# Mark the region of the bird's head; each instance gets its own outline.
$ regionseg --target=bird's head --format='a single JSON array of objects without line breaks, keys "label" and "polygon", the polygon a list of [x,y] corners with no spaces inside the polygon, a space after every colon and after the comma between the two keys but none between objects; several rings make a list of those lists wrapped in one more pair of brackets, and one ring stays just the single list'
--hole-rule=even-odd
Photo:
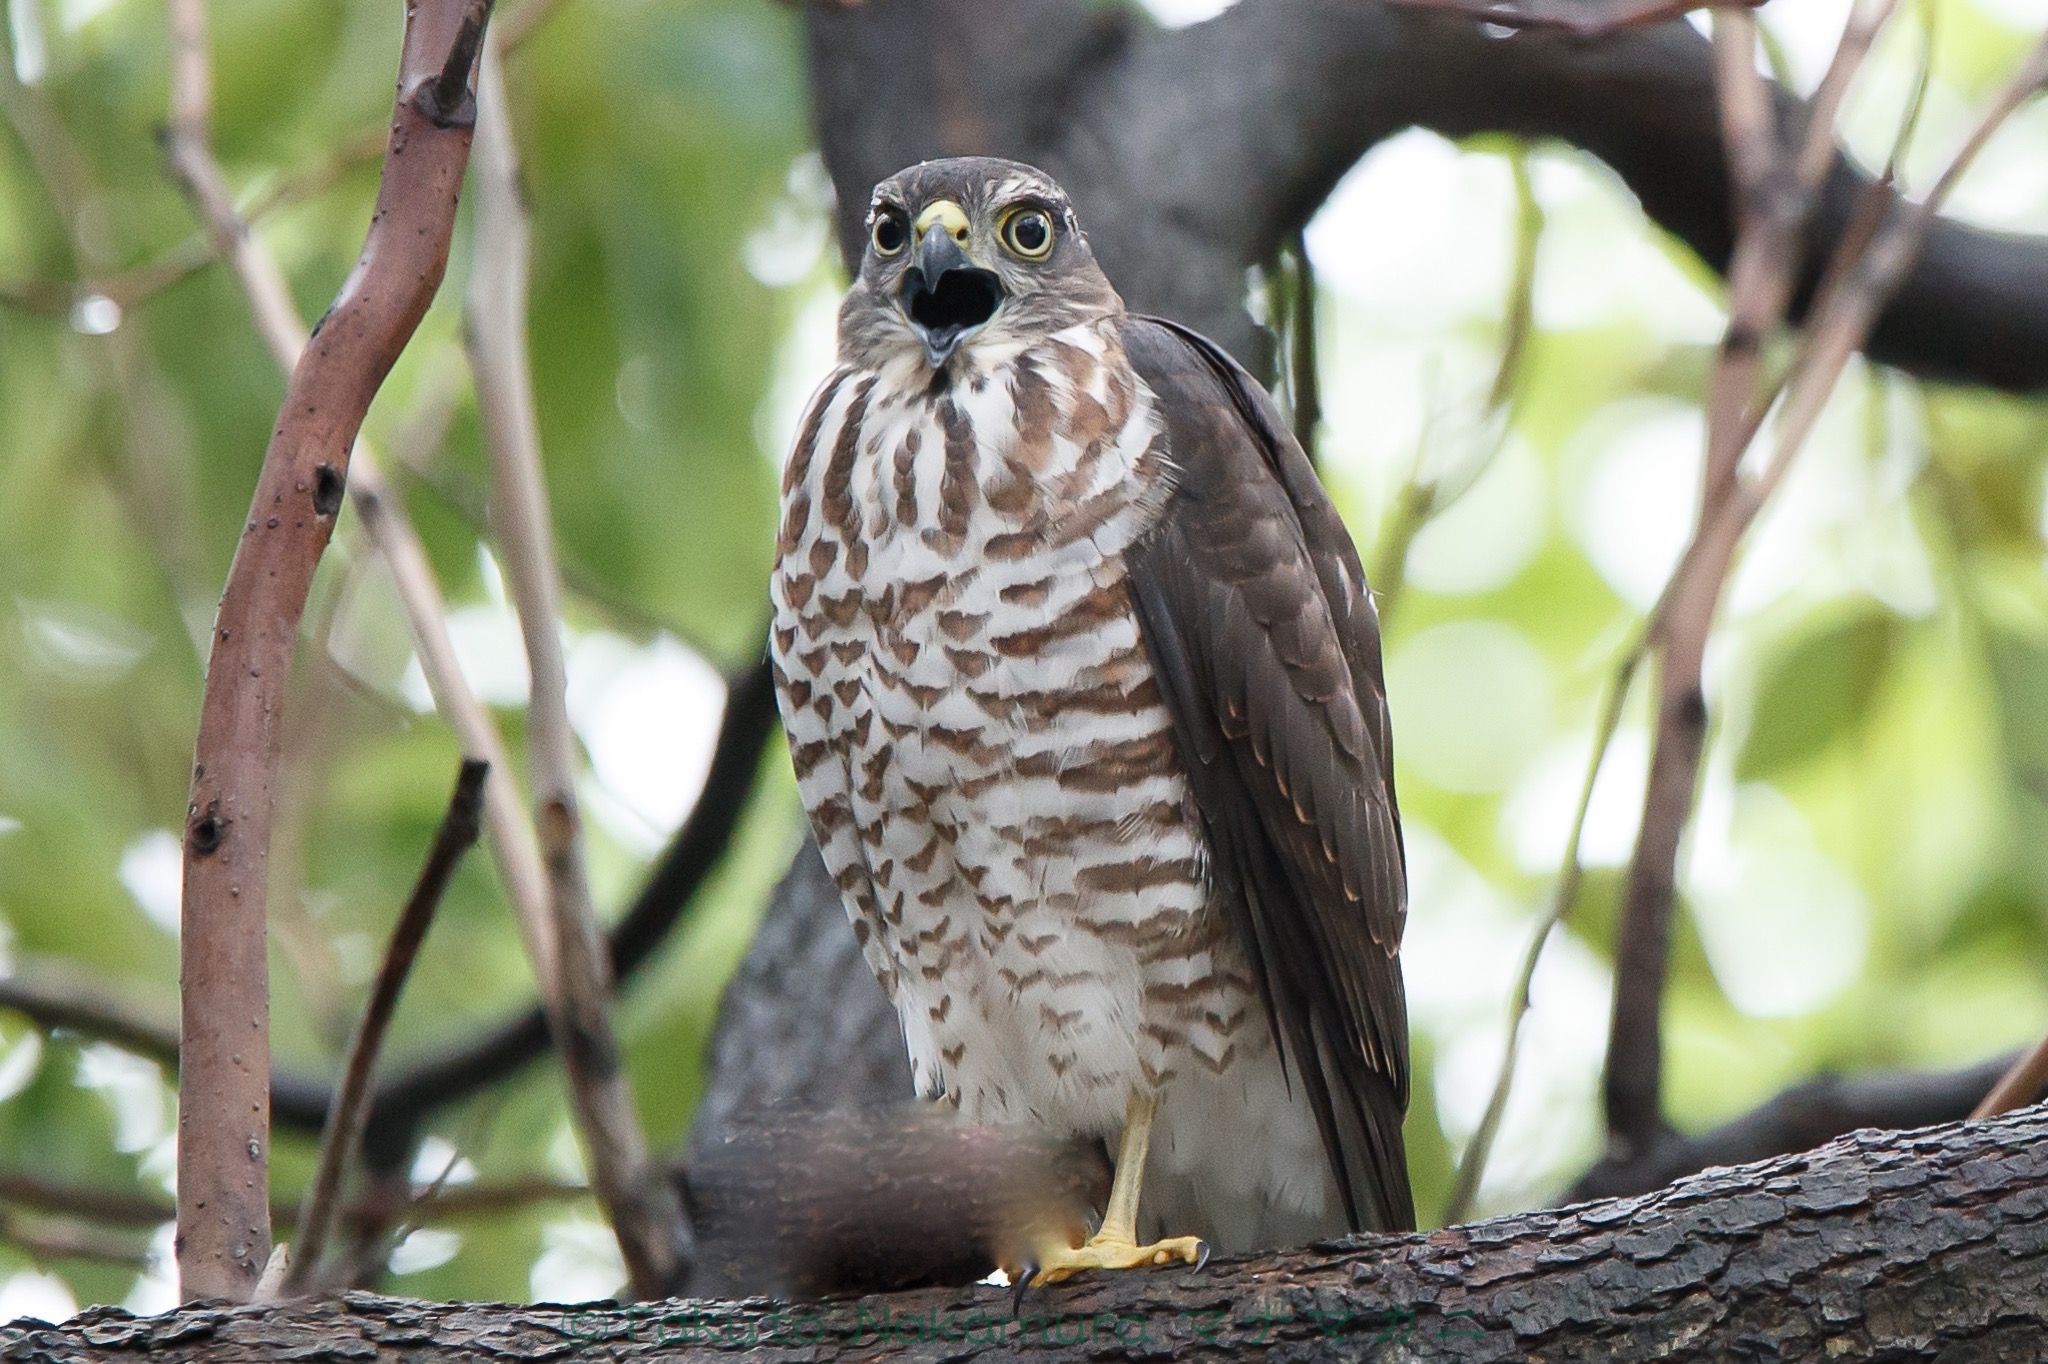
[{"label": "bird's head", "polygon": [[1118,315],[1123,305],[1095,262],[1065,194],[1049,176],[1027,165],[993,158],[958,158],[920,163],[880,183],[874,192],[867,219],[867,240],[859,273],[839,315],[842,359],[872,367],[911,353],[936,372],[961,352],[1025,344],[1083,322]]}]

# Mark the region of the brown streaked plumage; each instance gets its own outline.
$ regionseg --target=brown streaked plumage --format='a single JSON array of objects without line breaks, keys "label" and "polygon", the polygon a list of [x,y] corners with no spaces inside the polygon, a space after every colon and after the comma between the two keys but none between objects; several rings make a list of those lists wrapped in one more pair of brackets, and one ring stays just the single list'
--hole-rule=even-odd
[{"label": "brown streaked plumage", "polygon": [[1407,1100],[1407,1026],[1398,961],[1405,888],[1376,618],[1350,538],[1263,390],[1214,346],[1179,327],[1125,314],[1056,184],[1017,163],[970,158],[915,166],[876,189],[870,249],[840,314],[840,364],[811,401],[785,472],[772,647],[797,776],[813,826],[869,962],[899,1010],[920,1090],[988,1120],[1027,1120],[1124,1144],[1105,1229],[1084,1249],[1048,1248],[1056,1274],[1194,1254],[1187,1240],[1134,1246],[1135,1231],[1196,1234],[1227,1251],[1286,1244],[1345,1231],[1413,1226],[1400,1127]]}]

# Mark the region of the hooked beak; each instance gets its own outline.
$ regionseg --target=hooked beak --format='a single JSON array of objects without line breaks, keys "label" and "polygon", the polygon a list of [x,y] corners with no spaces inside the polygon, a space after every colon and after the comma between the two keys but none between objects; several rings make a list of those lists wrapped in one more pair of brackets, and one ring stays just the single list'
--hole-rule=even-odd
[{"label": "hooked beak", "polygon": [[920,340],[929,365],[935,370],[943,366],[965,340],[990,319],[1004,298],[1003,286],[993,272],[976,267],[942,221],[933,221],[921,231],[911,266],[905,272],[899,294],[899,305]]}]

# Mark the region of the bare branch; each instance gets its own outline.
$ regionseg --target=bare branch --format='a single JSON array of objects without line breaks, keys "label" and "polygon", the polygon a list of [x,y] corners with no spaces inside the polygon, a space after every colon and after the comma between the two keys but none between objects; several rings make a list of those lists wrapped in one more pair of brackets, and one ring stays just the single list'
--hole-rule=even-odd
[{"label": "bare branch", "polygon": [[486,762],[485,819],[490,845],[542,997],[552,998],[555,988],[555,934],[548,912],[546,877],[534,832],[524,813],[520,792],[497,724],[470,685],[457,656],[440,585],[419,535],[366,444],[359,441],[357,475],[351,482],[354,506],[368,534],[388,564],[408,621],[424,678],[439,710],[455,732],[466,754]]},{"label": "bare branch", "polygon": [[1806,135],[1795,166],[1797,181],[1808,196],[1818,192],[1837,156],[1835,130],[1839,108],[1880,30],[1889,19],[1899,0],[1857,0],[1829,66],[1806,108]]},{"label": "bare branch", "polygon": [[1665,1142],[1620,1158],[1610,1154],[1585,1173],[1561,1199],[1566,1202],[1644,1194],[1700,1171],[1809,1150],[1857,1129],[1889,1130],[1919,1127],[1964,1119],[2015,1058],[2006,1055],[1958,1071],[1934,1073],[1896,1072],[1849,1076],[1823,1075],[1788,1088],[1752,1110],[1698,1136],[1669,1133]]},{"label": "bare branch", "polygon": [[487,765],[476,759],[464,760],[446,813],[411,894],[391,934],[381,966],[347,1052],[317,1156],[314,1175],[297,1228],[294,1259],[280,1290],[287,1297],[306,1291],[314,1282],[334,1223],[344,1173],[360,1144],[368,1115],[369,1084],[380,1046],[411,968],[449,882],[464,853],[477,839]]},{"label": "bare branch", "polygon": [[420,1224],[482,1217],[518,1211],[537,1203],[574,1202],[592,1197],[588,1185],[566,1182],[552,1177],[533,1175],[436,1188],[420,1193],[407,1188],[402,1199],[379,1200],[369,1194],[354,1201],[347,1210],[350,1220],[375,1218]]},{"label": "bare branch", "polygon": [[528,227],[504,94],[500,50],[487,45],[479,88],[482,140],[478,151],[475,261],[469,287],[468,346],[492,469],[493,519],[526,644],[531,680],[528,727],[538,826],[556,932],[557,1006],[550,1020],[564,1062],[596,1192],[611,1219],[635,1294],[647,1299],[664,1296],[679,1284],[686,1228],[675,1192],[652,1169],[610,1022],[611,975],[588,890],[577,796],[575,742],[566,707],[566,672],[559,630],[561,588],[543,472],[527,349]]},{"label": "bare branch", "polygon": [[[350,1202],[342,1215],[347,1219],[403,1217],[414,1224],[473,1218],[515,1211],[535,1203],[582,1200],[591,1196],[587,1186],[546,1176],[532,1175],[420,1190],[401,1180],[396,1196],[369,1191]],[[154,1228],[175,1218],[173,1202],[155,1195],[61,1183],[42,1176],[0,1173],[0,1203],[67,1216],[77,1220],[111,1227]],[[301,1205],[277,1200],[271,1209],[274,1224],[295,1228],[302,1213]]]},{"label": "bare branch", "polygon": [[361,257],[287,389],[220,607],[200,722],[185,840],[179,1162],[181,1278],[187,1296],[246,1299],[270,1251],[267,1169],[269,1082],[266,871],[281,720],[297,632],[311,578],[340,510],[352,445],[370,401],[426,310],[442,276],[470,136],[466,125],[440,125],[419,106],[418,91],[441,67],[464,17],[476,13],[476,2],[423,0],[408,11],[392,137],[377,205]]},{"label": "bare branch", "polygon": [[0,979],[0,1007],[17,1011],[45,1030],[68,1029],[87,1037],[107,1041],[134,1054],[156,1061],[168,1071],[176,1071],[179,1057],[179,1038],[174,1020],[134,1002],[135,989],[94,980],[55,959],[32,957],[15,961],[13,974]]},{"label": "bare branch", "polygon": [[2044,1037],[2034,1048],[2012,1062],[1986,1096],[1968,1115],[1975,1120],[1992,1117],[2037,1101],[2044,1089],[2048,1087],[2048,1037]]},{"label": "bare branch", "polygon": [[141,1271],[150,1262],[149,1243],[108,1231],[101,1227],[64,1217],[28,1216],[0,1207],[0,1240],[21,1249],[38,1262],[81,1260]]},{"label": "bare branch", "polygon": [[1714,6],[1717,16],[1737,6],[1760,6],[1765,0],[1393,0],[1399,4],[1421,9],[1445,10],[1506,28],[1553,28],[1581,39],[1603,38],[1627,29],[1673,20],[1689,12]]},{"label": "bare branch", "polygon": [[175,1208],[168,1199],[156,1196],[65,1184],[41,1176],[18,1174],[0,1174],[0,1202],[45,1212],[60,1214],[105,1226],[151,1229],[175,1218]]},{"label": "bare branch", "polygon": [[236,209],[211,145],[212,80],[207,38],[206,0],[170,0],[171,76],[171,117],[165,140],[171,166],[196,205],[216,257],[230,265],[240,281],[264,343],[288,374],[295,364],[306,337],[286,280],[273,255],[259,248]]}]

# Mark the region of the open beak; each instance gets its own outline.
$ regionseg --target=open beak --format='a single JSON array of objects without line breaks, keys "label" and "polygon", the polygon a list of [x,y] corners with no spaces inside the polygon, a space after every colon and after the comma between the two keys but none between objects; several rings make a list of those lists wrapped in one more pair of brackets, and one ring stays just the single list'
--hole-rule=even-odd
[{"label": "open beak", "polygon": [[928,364],[935,370],[942,367],[963,342],[991,318],[1005,296],[1002,284],[993,272],[976,267],[951,234],[945,221],[933,221],[921,231],[911,266],[904,273],[898,303],[921,342]]}]

